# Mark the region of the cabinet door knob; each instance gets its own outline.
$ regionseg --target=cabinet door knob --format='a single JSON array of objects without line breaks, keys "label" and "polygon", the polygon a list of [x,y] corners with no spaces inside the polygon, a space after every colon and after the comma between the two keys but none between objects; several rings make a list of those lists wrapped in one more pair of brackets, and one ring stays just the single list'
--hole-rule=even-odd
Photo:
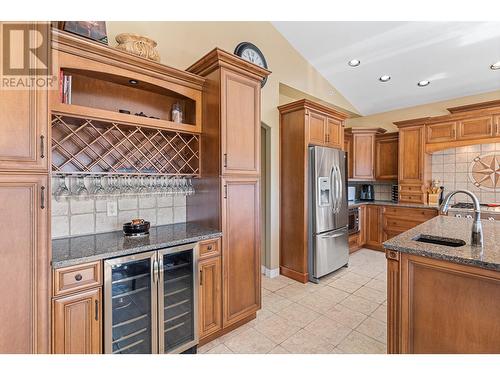
[{"label": "cabinet door knob", "polygon": [[207,249],[210,251],[214,248],[213,247],[212,245],[208,245]]},{"label": "cabinet door knob", "polygon": [[76,274],[75,276],[75,280],[77,281],[81,281],[82,279],[82,275],[80,274]]}]

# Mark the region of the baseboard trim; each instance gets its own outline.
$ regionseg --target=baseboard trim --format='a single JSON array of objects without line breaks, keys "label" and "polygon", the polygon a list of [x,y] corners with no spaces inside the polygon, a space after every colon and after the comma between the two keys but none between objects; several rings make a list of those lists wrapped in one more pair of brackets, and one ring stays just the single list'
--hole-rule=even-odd
[{"label": "baseboard trim", "polygon": [[283,266],[280,266],[280,273],[285,276],[295,280],[304,284],[308,282],[308,273],[301,273],[290,269]]},{"label": "baseboard trim", "polygon": [[261,273],[267,277],[272,278],[279,276],[279,268],[271,269],[268,268],[263,265],[261,265]]}]

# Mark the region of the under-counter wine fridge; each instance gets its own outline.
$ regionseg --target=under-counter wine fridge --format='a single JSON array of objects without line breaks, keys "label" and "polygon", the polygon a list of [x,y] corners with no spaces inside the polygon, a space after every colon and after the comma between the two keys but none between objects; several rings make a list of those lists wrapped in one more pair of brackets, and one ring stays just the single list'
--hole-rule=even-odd
[{"label": "under-counter wine fridge", "polygon": [[197,268],[198,250],[196,244],[189,244],[118,258],[105,260],[104,275],[105,282],[104,289],[105,298],[104,303],[105,314],[104,319],[104,339],[105,353],[122,354],[180,353],[198,345],[197,308],[198,277]]}]

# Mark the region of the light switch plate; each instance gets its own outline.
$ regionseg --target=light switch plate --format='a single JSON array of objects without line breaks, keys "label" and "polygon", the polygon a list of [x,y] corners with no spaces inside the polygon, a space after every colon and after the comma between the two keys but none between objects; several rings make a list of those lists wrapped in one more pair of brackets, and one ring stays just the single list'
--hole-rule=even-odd
[{"label": "light switch plate", "polygon": [[110,201],[112,202],[107,202],[107,215],[108,217],[117,216],[117,202],[115,201]]}]

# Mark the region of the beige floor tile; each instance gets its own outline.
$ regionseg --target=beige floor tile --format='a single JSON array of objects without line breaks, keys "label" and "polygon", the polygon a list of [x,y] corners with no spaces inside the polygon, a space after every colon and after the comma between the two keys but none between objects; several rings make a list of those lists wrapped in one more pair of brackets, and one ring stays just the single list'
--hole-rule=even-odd
[{"label": "beige floor tile", "polygon": [[278,277],[274,278],[262,277],[262,288],[266,289],[272,292],[274,292],[285,287],[289,284]]},{"label": "beige floor tile", "polygon": [[283,348],[291,353],[298,354],[323,354],[332,353],[335,347],[322,338],[304,330],[300,330],[281,344]]},{"label": "beige floor tile", "polygon": [[279,316],[276,316],[261,322],[256,323],[254,327],[257,331],[261,333],[276,344],[280,344],[301,329],[286,319]]},{"label": "beige floor tile", "polygon": [[233,353],[228,347],[223,344],[220,344],[218,345],[207,352],[204,354],[233,354]]},{"label": "beige floor tile", "polygon": [[332,281],[329,285],[331,287],[344,291],[348,293],[352,293],[363,286],[363,284],[354,282],[353,281],[345,280],[342,277]]},{"label": "beige floor tile", "polygon": [[333,351],[332,354],[345,354],[344,352],[336,347]]},{"label": "beige floor tile", "polygon": [[319,289],[310,285],[316,285],[311,283],[304,284],[298,283],[294,283],[276,291],[275,293],[285,298],[289,299],[293,301],[297,301],[311,293]]},{"label": "beige floor tile", "polygon": [[350,271],[350,273],[356,273],[356,274],[370,278],[373,278],[377,276],[382,272],[383,272],[383,268],[381,267],[376,267],[372,265],[366,265],[357,267],[353,267]]},{"label": "beige floor tile", "polygon": [[325,316],[342,324],[343,325],[348,327],[352,329],[356,328],[359,324],[367,318],[367,315],[350,309],[346,307],[341,304],[338,304],[332,309],[325,313]]},{"label": "beige floor tile", "polygon": [[291,284],[298,283],[298,282],[288,277],[284,276],[280,274],[274,279],[277,279],[283,282],[288,285],[289,284]]},{"label": "beige floor tile", "polygon": [[351,294],[349,293],[330,286],[327,286],[314,293],[314,295],[323,297],[328,299],[334,302],[338,303],[346,298]]},{"label": "beige floor tile", "polygon": [[364,334],[385,344],[387,340],[387,324],[376,319],[370,317],[363,322],[356,328],[356,332],[357,331]]},{"label": "beige floor tile", "polygon": [[221,342],[219,339],[215,339],[200,347],[198,347],[198,353],[202,354],[207,352],[217,346],[221,344]]},{"label": "beige floor tile", "polygon": [[274,292],[273,294],[265,296],[262,297],[262,307],[271,311],[275,313],[282,310],[287,307],[293,303],[294,302],[290,300],[278,295]]},{"label": "beige floor tile", "polygon": [[277,311],[277,315],[287,320],[292,324],[301,328],[305,327],[308,324],[319,317],[321,315],[312,309],[312,307],[306,307],[303,305],[297,303],[293,303],[293,304],[278,312]]},{"label": "beige floor tile", "polygon": [[331,298],[327,296],[323,296],[316,293],[312,293],[298,301],[299,304],[315,311],[318,313],[323,314],[335,306],[337,302]]},{"label": "beige floor tile", "polygon": [[382,292],[386,292],[387,288],[387,283],[383,280],[375,279],[370,280],[365,286],[369,287]]},{"label": "beige floor tile", "polygon": [[263,296],[268,295],[274,293],[269,290],[262,288],[261,289],[261,295]]},{"label": "beige floor tile", "polygon": [[241,326],[232,331],[231,331],[220,337],[217,339],[221,342],[219,343],[224,343],[235,337],[240,334],[252,328],[252,326],[247,323],[247,324]]},{"label": "beige floor tile", "polygon": [[380,342],[358,332],[352,331],[336,348],[340,350],[345,353],[354,354],[382,354],[386,353],[386,346]]},{"label": "beige floor tile", "polygon": [[261,322],[268,319],[277,316],[273,312],[267,309],[264,308],[257,311],[257,316],[255,320],[257,322]]},{"label": "beige floor tile", "polygon": [[252,328],[232,338],[224,343],[232,352],[240,354],[264,354],[270,352],[276,345],[272,341],[256,330]]},{"label": "beige floor tile", "polygon": [[353,294],[364,298],[377,303],[380,304],[386,300],[386,295],[385,291],[383,292],[377,290],[366,286],[364,286],[354,292]]},{"label": "beige floor tile", "polygon": [[352,329],[324,316],[322,316],[315,320],[303,329],[317,336],[321,337],[331,344],[334,345],[338,345],[352,330]]},{"label": "beige floor tile", "polygon": [[387,321],[387,306],[382,304],[371,314],[371,318],[372,317],[382,322],[386,323]]},{"label": "beige floor tile", "polygon": [[269,352],[269,354],[290,354],[287,350],[282,347],[278,345],[274,349]]},{"label": "beige floor tile", "polygon": [[327,275],[333,278],[339,277],[348,273],[349,271],[348,267],[343,267],[333,272],[329,275]]},{"label": "beige floor tile", "polygon": [[355,283],[364,285],[370,281],[371,277],[361,275],[355,272],[357,268],[354,268],[353,266],[352,270],[348,273],[340,277],[339,280],[343,280]]},{"label": "beige floor tile", "polygon": [[351,295],[344,300],[340,303],[352,310],[360,312],[366,315],[370,315],[380,304],[355,295]]}]

